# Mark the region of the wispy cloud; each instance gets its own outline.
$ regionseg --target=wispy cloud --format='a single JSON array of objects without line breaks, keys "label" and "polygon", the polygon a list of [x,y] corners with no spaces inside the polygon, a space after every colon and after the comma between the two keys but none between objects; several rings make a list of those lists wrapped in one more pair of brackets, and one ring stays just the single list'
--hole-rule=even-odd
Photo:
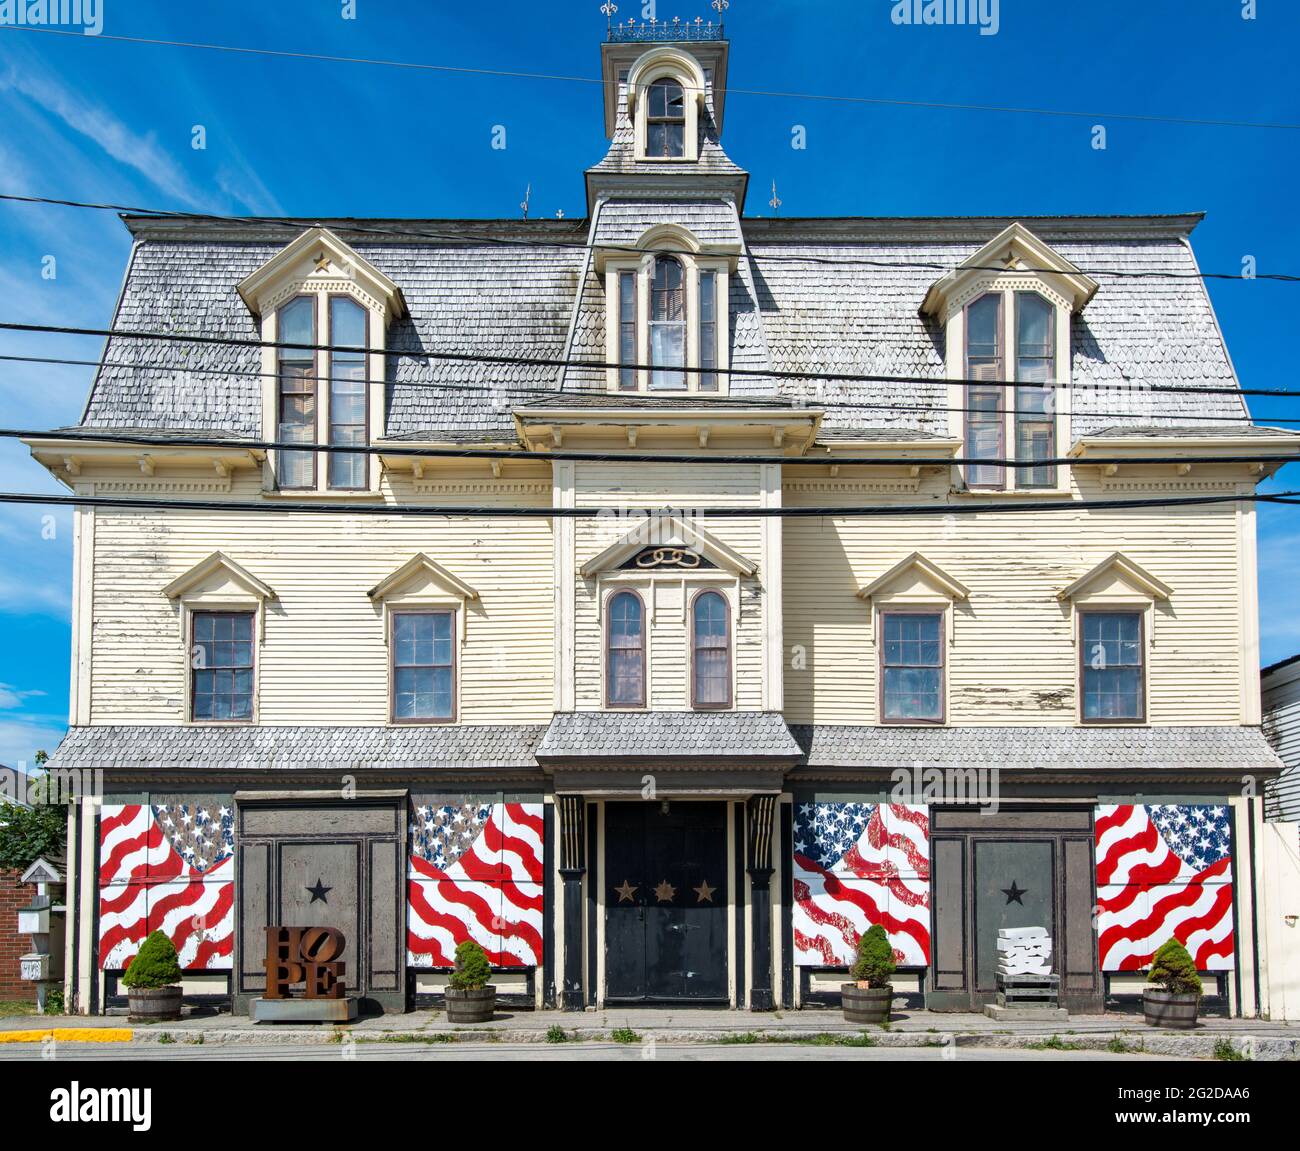
[{"label": "wispy cloud", "polygon": [[0,682],[0,709],[9,709],[21,706],[26,700],[44,696],[45,692],[38,690],[23,690],[12,685]]},{"label": "wispy cloud", "polygon": [[7,717],[0,717],[0,764],[7,766],[17,766],[20,762],[30,769],[34,766],[35,752],[42,749],[52,754],[66,732],[67,724],[54,717]]}]

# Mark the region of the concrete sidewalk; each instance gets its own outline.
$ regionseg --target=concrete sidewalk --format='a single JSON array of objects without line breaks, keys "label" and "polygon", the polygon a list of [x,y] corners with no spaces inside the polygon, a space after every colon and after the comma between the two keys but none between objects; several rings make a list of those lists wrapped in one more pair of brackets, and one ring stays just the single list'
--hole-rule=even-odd
[{"label": "concrete sidewalk", "polygon": [[103,1028],[113,1033],[113,1041],[131,1043],[235,1044],[444,1043],[463,1042],[540,1043],[569,1042],[611,1041],[680,1044],[794,1043],[912,1048],[949,1047],[1137,1051],[1170,1056],[1212,1058],[1224,1040],[1246,1057],[1261,1060],[1300,1060],[1300,1024],[1243,1019],[1207,1018],[1191,1033],[1147,1028],[1139,1014],[1076,1016],[1060,1022],[1007,1023],[973,1013],[895,1012],[888,1027],[864,1029],[845,1022],[838,1010],[812,1009],[757,1013],[717,1009],[655,1007],[606,1009],[571,1012],[502,1009],[490,1024],[450,1026],[441,1010],[422,1010],[400,1015],[369,1016],[347,1026],[254,1025],[249,1019],[225,1014],[194,1014],[174,1023],[145,1025],[130,1024],[123,1016],[83,1017],[20,1017],[0,1019],[0,1042],[85,1041],[84,1031]]}]

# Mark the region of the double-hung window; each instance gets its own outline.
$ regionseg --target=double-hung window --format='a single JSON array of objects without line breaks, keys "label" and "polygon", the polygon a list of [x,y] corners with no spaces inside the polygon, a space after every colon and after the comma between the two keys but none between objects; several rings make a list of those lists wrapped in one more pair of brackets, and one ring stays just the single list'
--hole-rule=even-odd
[{"label": "double-hung window", "polygon": [[[332,296],[329,300],[330,362],[329,443],[338,446],[363,445],[367,442],[367,410],[366,355],[367,311],[348,296]],[[363,453],[330,452],[327,479],[331,489],[364,489],[367,485],[367,456]]]},{"label": "double-hung window", "polygon": [[1081,720],[1086,723],[1141,722],[1145,721],[1145,705],[1142,613],[1137,611],[1088,611],[1080,612]]},{"label": "double-hung window", "polygon": [[253,717],[254,663],[254,618],[252,612],[194,612],[191,617],[190,680],[191,719],[197,721],[250,721]]},{"label": "double-hung window", "polygon": [[881,618],[881,718],[885,723],[941,723],[944,718],[944,653],[943,649],[944,615],[942,611],[883,611]]},{"label": "double-hung window", "polygon": [[692,706],[698,709],[721,709],[730,707],[732,694],[730,644],[730,624],[726,598],[718,592],[709,590],[696,594],[692,607]]},{"label": "double-hung window", "polygon": [[397,611],[392,614],[392,716],[396,723],[447,722],[455,720],[455,613],[450,610],[433,611]]},{"label": "double-hung window", "polygon": [[[1034,293],[1015,292],[1016,308],[1016,458],[1018,462],[1050,459],[1055,455],[1054,384],[1055,372],[1055,309],[1046,299]],[[1042,464],[1033,468],[1017,469],[1016,487],[1054,487],[1056,483],[1055,465]]]},{"label": "double-hung window", "polygon": [[[317,396],[314,353],[309,346],[316,344],[315,296],[297,296],[279,309],[277,327],[277,344],[307,345],[307,347],[278,347],[278,405],[277,438],[282,443],[315,443],[317,439]],[[279,487],[289,489],[310,489],[316,486],[316,452],[284,450],[279,453]]]},{"label": "double-hung window", "polygon": [[646,706],[645,615],[643,601],[636,592],[623,591],[611,596],[607,606],[606,645],[606,706],[611,708],[626,707],[637,708]]},{"label": "double-hung window", "polygon": [[686,295],[684,269],[681,262],[673,256],[658,256],[655,261],[651,286],[650,315],[650,348],[651,366],[650,389],[655,390],[682,390],[686,388],[685,372],[679,370],[686,365]]},{"label": "double-hung window", "polygon": [[683,85],[671,79],[662,79],[651,84],[647,93],[648,101],[646,124],[646,158],[681,158],[685,156],[686,107]]},{"label": "double-hung window", "polygon": [[[1001,381],[1004,377],[1002,349],[1002,297],[1000,293],[989,293],[972,302],[966,309],[966,353],[967,401],[965,451],[969,460],[996,459],[1004,457],[1004,424],[1003,387],[981,381]],[[1006,481],[1001,467],[969,463],[967,470],[967,482],[970,487],[1002,487]]]}]

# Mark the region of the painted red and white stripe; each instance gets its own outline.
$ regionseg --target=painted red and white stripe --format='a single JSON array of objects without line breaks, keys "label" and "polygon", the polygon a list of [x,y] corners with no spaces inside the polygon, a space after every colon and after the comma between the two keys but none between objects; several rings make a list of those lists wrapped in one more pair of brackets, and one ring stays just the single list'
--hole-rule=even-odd
[{"label": "painted red and white stripe", "polygon": [[412,823],[408,886],[408,963],[415,968],[453,967],[456,945],[470,938],[481,944],[494,967],[536,966],[541,963],[544,922],[542,890],[544,855],[542,803],[495,803],[416,807]]},{"label": "painted red and white stripe", "polygon": [[846,966],[854,963],[859,938],[873,923],[885,926],[899,966],[928,966],[930,953],[929,842],[928,808],[920,805],[850,803],[804,803],[795,807],[793,873],[794,902],[793,917],[795,964],[801,966]]},{"label": "painted red and white stripe", "polygon": [[1202,971],[1231,970],[1234,966],[1232,857],[1229,812],[1227,805],[1102,805],[1096,809],[1095,825],[1100,963],[1103,971],[1134,971],[1148,968],[1155,951],[1172,937],[1182,941]]},{"label": "painted red and white stripe", "polygon": [[105,804],[101,810],[99,866],[99,965],[106,970],[124,969],[146,936],[154,930],[164,931],[176,946],[183,970],[225,970],[232,966],[234,917],[233,816],[229,808],[186,805]]}]

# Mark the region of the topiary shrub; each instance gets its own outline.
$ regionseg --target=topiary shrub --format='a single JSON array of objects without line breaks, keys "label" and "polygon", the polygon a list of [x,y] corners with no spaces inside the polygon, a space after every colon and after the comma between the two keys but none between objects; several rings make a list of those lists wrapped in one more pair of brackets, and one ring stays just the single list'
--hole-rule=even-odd
[{"label": "topiary shrub", "polygon": [[168,937],[162,931],[154,931],[143,942],[136,956],[131,960],[120,981],[128,988],[151,989],[167,987],[180,983],[182,976],[176,948]]},{"label": "topiary shrub", "polygon": [[449,985],[453,990],[464,991],[479,990],[486,987],[491,977],[491,968],[483,948],[474,940],[466,940],[457,946],[455,954],[455,968],[449,979]]},{"label": "topiary shrub", "polygon": [[1183,944],[1172,937],[1155,952],[1147,982],[1159,985],[1166,993],[1202,995],[1202,983],[1193,960]]},{"label": "topiary shrub", "polygon": [[874,924],[861,937],[858,944],[858,958],[852,969],[852,975],[855,980],[868,982],[871,987],[885,987],[890,985],[890,980],[896,969],[892,948],[882,924]]}]

